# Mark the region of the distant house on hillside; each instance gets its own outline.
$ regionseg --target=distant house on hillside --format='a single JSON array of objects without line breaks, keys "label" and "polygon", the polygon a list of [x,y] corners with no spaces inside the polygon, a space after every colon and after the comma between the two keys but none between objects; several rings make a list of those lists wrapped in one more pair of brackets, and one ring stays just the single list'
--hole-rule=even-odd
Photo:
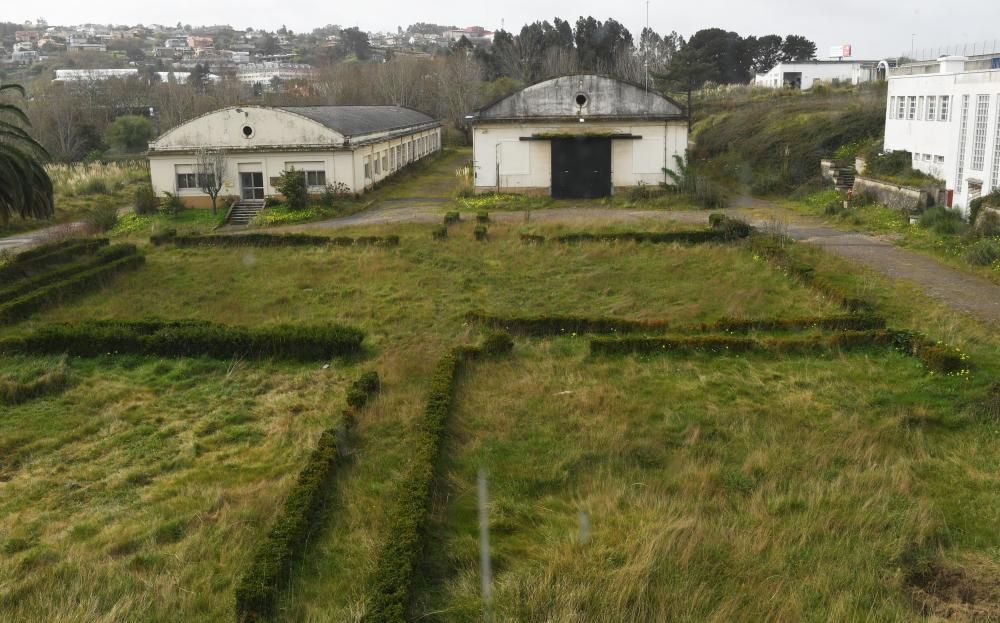
[{"label": "distant house on hillside", "polygon": [[851,60],[811,60],[809,61],[787,62],[778,63],[770,71],[756,74],[753,83],[757,87],[776,88],[787,88],[806,91],[816,84],[838,82],[854,85],[879,80],[879,61]]},{"label": "distant house on hillside", "polygon": [[318,106],[284,107],[243,106],[226,108],[195,118],[168,131],[150,143],[148,154],[152,184],[158,196],[174,193],[191,206],[208,207],[211,199],[202,192],[198,178],[197,155],[200,149],[225,150],[229,173],[223,181],[223,195],[235,195],[251,202],[278,194],[275,185],[282,171],[294,168],[305,173],[310,192],[317,194],[333,183],[352,193],[362,193],[410,163],[441,149],[441,122],[412,109],[392,106]]},{"label": "distant house on hillside", "polygon": [[608,196],[622,189],[644,185],[655,186],[668,180],[664,170],[675,168],[675,156],[684,156],[687,145],[687,113],[678,103],[642,86],[592,74],[581,74],[558,77],[530,86],[478,111],[472,116],[475,182],[476,192],[510,192],[547,195],[559,198],[587,198]]}]

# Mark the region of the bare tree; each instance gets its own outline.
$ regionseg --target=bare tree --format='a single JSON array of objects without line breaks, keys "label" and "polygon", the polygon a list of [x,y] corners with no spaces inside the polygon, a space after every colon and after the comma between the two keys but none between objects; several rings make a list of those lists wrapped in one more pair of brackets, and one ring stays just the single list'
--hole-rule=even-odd
[{"label": "bare tree", "polygon": [[437,91],[436,100],[442,104],[440,112],[457,128],[466,132],[466,138],[469,138],[464,118],[471,112],[479,102],[482,88],[483,69],[479,62],[472,56],[462,53],[457,53],[451,55],[436,68],[435,75]]},{"label": "bare tree", "polygon": [[212,150],[202,147],[197,153],[196,174],[199,186],[203,192],[209,195],[212,201],[212,213],[216,214],[217,204],[217,199],[223,187],[228,168],[226,151],[222,149]]}]

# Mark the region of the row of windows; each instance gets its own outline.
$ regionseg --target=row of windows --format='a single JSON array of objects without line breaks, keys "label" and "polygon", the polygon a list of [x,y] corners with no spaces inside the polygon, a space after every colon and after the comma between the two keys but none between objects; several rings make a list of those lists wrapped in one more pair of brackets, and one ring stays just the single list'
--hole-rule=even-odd
[{"label": "row of windows", "polygon": [[[215,187],[214,180],[214,175],[210,174],[206,175],[199,175],[194,172],[176,172],[176,190],[189,190]],[[307,186],[314,187],[326,187],[326,175],[324,170],[304,170]],[[286,163],[286,171],[294,168]]]},{"label": "row of windows", "polygon": [[914,152],[912,155],[912,159],[915,166],[919,162],[932,162],[935,164],[944,164],[944,156],[938,155],[934,155],[926,153],[918,153]]},{"label": "row of windows", "polygon": [[422,157],[427,154],[437,150],[439,146],[438,134],[414,139],[378,152],[364,158],[364,173],[365,179],[370,180],[375,176],[389,173],[397,170],[406,164]]},{"label": "row of windows", "polygon": [[889,119],[927,121],[950,121],[951,96],[890,96],[888,115]]}]

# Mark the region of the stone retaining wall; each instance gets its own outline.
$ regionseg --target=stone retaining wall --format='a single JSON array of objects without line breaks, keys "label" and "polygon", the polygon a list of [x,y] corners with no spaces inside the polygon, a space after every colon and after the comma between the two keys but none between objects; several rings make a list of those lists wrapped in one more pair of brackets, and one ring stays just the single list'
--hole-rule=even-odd
[{"label": "stone retaining wall", "polygon": [[870,194],[876,197],[879,202],[892,209],[908,213],[917,213],[934,204],[934,199],[928,191],[864,177],[858,176],[854,180],[853,196],[858,197],[864,194]]}]

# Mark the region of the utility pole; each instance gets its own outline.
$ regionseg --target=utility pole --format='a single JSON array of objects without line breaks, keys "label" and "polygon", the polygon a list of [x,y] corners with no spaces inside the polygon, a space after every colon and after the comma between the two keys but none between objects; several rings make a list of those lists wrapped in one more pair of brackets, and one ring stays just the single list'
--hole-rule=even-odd
[{"label": "utility pole", "polygon": [[915,57],[915,39],[916,33],[912,33],[914,34],[911,34],[911,60],[917,60]]}]

